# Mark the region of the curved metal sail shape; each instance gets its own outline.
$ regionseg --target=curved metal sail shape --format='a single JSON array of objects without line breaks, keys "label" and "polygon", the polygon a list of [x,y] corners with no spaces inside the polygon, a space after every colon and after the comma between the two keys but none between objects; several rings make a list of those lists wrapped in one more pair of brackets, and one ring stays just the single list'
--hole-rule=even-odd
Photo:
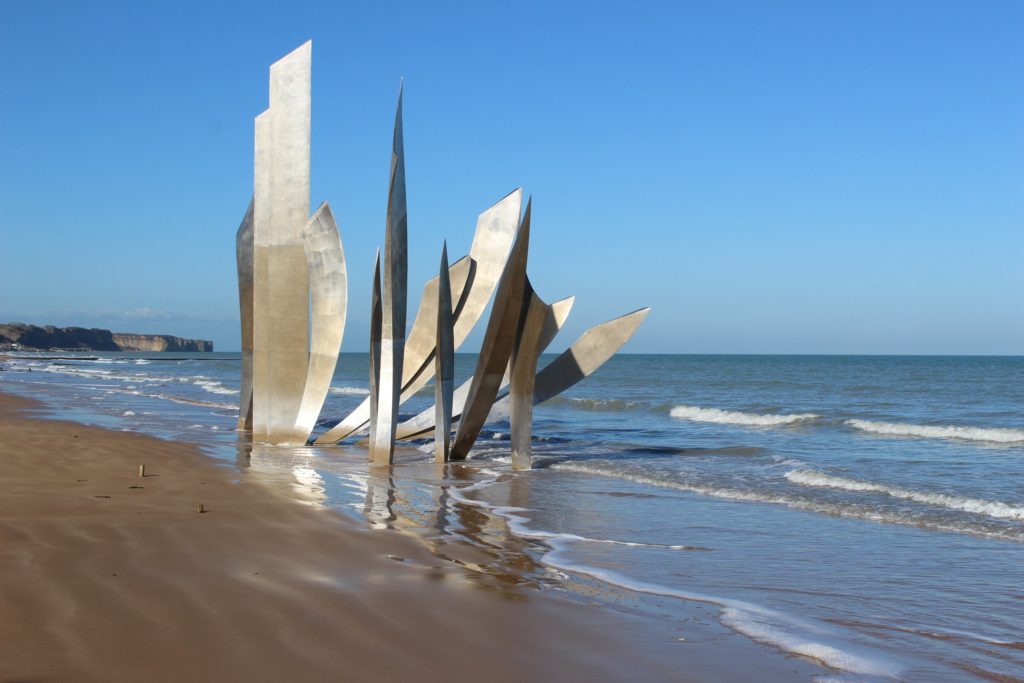
[{"label": "curved metal sail shape", "polygon": [[323,203],[308,222],[303,232],[307,269],[309,274],[311,327],[310,332],[310,354],[304,389],[294,433],[295,439],[305,442],[313,428],[325,400],[336,366],[342,342],[347,312],[347,276],[345,256],[335,218],[328,204]]},{"label": "curved metal sail shape", "polygon": [[464,460],[477,437],[501,384],[514,344],[525,290],[532,201],[528,203],[507,263],[501,276],[476,367],[450,454],[450,460]]},{"label": "curved metal sail shape", "polygon": [[[534,405],[538,405],[563,392],[594,372],[618,351],[632,336],[651,310],[647,307],[595,326],[583,333],[572,346],[550,363],[536,375],[533,396]],[[489,421],[509,413],[510,406],[507,393],[495,401]]]},{"label": "curved metal sail shape", "polygon": [[434,357],[435,393],[435,424],[439,426],[435,439],[435,461],[439,463],[447,462],[450,454],[450,435],[452,420],[452,407],[454,380],[454,328],[451,286],[448,275],[449,270],[446,243],[443,246],[439,272],[439,280],[437,289],[436,346]]},{"label": "curved metal sail shape", "polygon": [[[406,340],[405,355],[405,366],[416,362],[426,352],[424,363],[429,363],[433,357],[436,341],[436,325],[438,285],[439,279],[437,275],[425,283],[420,306],[410,332]],[[315,440],[318,445],[333,443],[365,428],[370,420],[371,404],[368,396],[362,403],[340,422]],[[453,298],[459,292],[453,315],[457,317],[463,308],[473,281],[475,270],[475,262],[471,257],[465,256],[450,266],[448,273]],[[400,398],[400,404],[408,398],[407,392],[403,391]],[[428,376],[434,376],[432,371]]]},{"label": "curved metal sail shape", "polygon": [[370,458],[376,465],[387,465],[392,461],[400,393],[406,333],[407,293],[407,217],[402,114],[402,93],[400,89],[395,119],[381,285],[381,305],[382,317],[379,378],[376,419],[370,424]]},{"label": "curved metal sail shape", "polygon": [[[456,308],[453,333],[454,345],[457,350],[481,317],[504,270],[517,232],[522,206],[522,188],[517,188],[479,215],[469,255],[474,265],[471,287],[459,297],[463,300]],[[429,361],[429,351],[419,369],[409,363],[403,374],[402,402],[406,400],[429,381],[433,375]]]},{"label": "curved metal sail shape", "polygon": [[[538,354],[542,353],[553,340],[569,315],[574,302],[574,297],[569,297],[551,304],[544,325]],[[435,431],[436,417],[432,406],[399,425],[395,439],[411,439],[429,436]],[[460,418],[472,380],[471,377],[454,391],[452,415],[454,422]],[[507,369],[499,392],[507,387],[510,381],[510,370]]]},{"label": "curved metal sail shape", "polygon": [[241,326],[242,366],[242,378],[237,428],[252,430],[252,406],[253,396],[252,385],[253,363],[253,203],[252,199],[236,234],[236,255]]},{"label": "curved metal sail shape", "polygon": [[[454,348],[458,349],[484,312],[506,264],[519,221],[522,198],[521,188],[510,193],[479,215],[468,259],[464,257],[450,267],[453,297],[457,302],[454,312]],[[433,277],[426,285],[421,304],[408,338],[403,376],[404,382],[399,402],[403,403],[430,380],[434,375],[431,361],[434,351],[434,329],[436,295],[430,296],[437,279]],[[342,420],[339,424],[315,440],[315,444],[327,444],[337,442],[366,427],[370,411],[370,403],[368,398]]]},{"label": "curved metal sail shape", "polygon": [[[433,376],[433,361],[436,348],[436,327],[438,296],[440,289],[440,275],[429,280],[425,285],[419,308],[407,340],[405,366],[403,370],[403,386],[400,403],[404,402]],[[474,286],[477,262],[468,254],[447,268],[445,277],[450,283],[450,296],[453,300],[453,323],[464,310]],[[420,380],[410,389],[413,380]],[[409,369],[417,365],[415,372]]]},{"label": "curved metal sail shape", "polygon": [[309,287],[302,232],[309,218],[310,102],[311,42],[307,42],[270,67],[270,108],[256,118],[253,227],[254,257],[253,282],[253,435],[273,442],[292,440],[303,394],[308,362],[309,336]]}]

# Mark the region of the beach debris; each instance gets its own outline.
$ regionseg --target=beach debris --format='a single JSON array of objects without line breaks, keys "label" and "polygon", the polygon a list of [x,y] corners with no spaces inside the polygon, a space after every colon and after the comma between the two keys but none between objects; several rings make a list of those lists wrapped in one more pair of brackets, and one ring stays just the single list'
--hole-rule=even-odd
[{"label": "beach debris", "polygon": [[138,476],[141,478],[146,477],[145,466],[146,465],[142,464],[140,465],[139,466],[139,471]]},{"label": "beach debris", "polygon": [[197,513],[201,513],[202,514],[207,512],[204,507],[204,505],[200,503],[197,507]]},{"label": "beach debris", "polygon": [[108,495],[107,495],[94,495],[95,498],[99,498],[108,499],[112,497]]}]

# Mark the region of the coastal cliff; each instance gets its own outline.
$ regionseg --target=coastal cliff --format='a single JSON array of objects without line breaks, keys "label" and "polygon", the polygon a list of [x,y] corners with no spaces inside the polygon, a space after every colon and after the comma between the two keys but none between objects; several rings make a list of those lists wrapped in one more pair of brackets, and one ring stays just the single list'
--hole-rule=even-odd
[{"label": "coastal cliff", "polygon": [[197,339],[186,339],[168,335],[121,333],[95,328],[40,326],[17,323],[0,324],[0,348],[20,348],[30,350],[56,350],[85,349],[97,351],[190,352],[213,352],[213,341]]}]

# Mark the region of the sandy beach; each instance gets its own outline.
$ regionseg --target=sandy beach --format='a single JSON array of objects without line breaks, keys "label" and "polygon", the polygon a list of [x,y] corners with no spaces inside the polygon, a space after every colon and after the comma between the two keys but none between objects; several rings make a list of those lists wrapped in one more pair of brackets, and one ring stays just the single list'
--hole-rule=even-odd
[{"label": "sandy beach", "polygon": [[729,637],[711,647],[680,645],[669,630],[646,617],[602,609],[511,582],[478,581],[467,568],[438,559],[414,538],[392,531],[372,530],[334,512],[303,505],[208,458],[192,446],[39,417],[36,402],[0,393],[0,681],[119,680],[362,680],[369,676],[411,680],[717,680],[756,668],[777,681],[818,668]]}]

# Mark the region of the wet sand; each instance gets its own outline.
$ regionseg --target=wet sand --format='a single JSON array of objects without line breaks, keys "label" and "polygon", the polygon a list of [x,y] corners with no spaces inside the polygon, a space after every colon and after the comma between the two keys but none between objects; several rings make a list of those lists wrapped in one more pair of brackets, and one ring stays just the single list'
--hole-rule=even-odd
[{"label": "wet sand", "polygon": [[375,530],[328,510],[303,505],[206,457],[190,445],[41,418],[34,402],[0,392],[0,681],[361,680],[372,677],[402,680],[494,681],[739,680],[756,673],[758,680],[805,680],[822,669],[734,637],[715,636],[708,647],[679,644],[665,625],[647,617],[583,604],[547,590],[476,580],[469,569],[436,557],[421,541],[400,532]]}]

